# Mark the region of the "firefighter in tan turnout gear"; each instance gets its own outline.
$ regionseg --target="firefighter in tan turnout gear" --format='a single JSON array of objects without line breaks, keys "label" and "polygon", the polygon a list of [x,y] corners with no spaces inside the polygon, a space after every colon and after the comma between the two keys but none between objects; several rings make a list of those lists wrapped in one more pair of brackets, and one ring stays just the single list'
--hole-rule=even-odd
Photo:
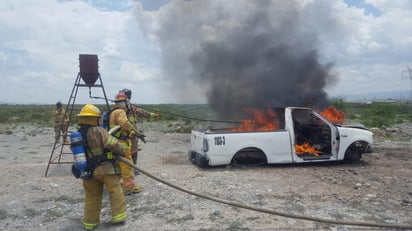
[{"label": "firefighter in tan turnout gear", "polygon": [[86,142],[87,169],[93,174],[83,178],[83,185],[85,193],[85,202],[83,224],[86,230],[91,230],[97,227],[100,221],[100,215],[102,203],[103,189],[105,186],[109,194],[112,219],[112,225],[124,224],[127,216],[126,209],[126,204],[123,192],[120,184],[121,176],[120,168],[115,159],[116,155],[124,156],[124,151],[121,145],[117,139],[109,134],[105,129],[99,126],[101,121],[101,112],[97,107],[91,104],[88,104],[83,107],[78,115],[78,123],[80,127],[79,131]]},{"label": "firefighter in tan turnout gear", "polygon": [[[130,122],[127,116],[128,104],[128,98],[123,92],[119,92],[116,96],[115,100],[115,104],[112,109],[110,113],[109,120],[109,128],[111,129],[119,124],[120,128],[114,135],[117,139],[118,138],[125,152],[125,158],[131,162],[132,162],[131,150],[132,140],[136,138],[138,132]],[[142,190],[141,186],[135,185],[134,172],[133,168],[132,168],[123,162],[119,163],[121,169],[122,175],[122,184],[125,195],[129,195],[141,192]]]},{"label": "firefighter in tan turnout gear", "polygon": [[[128,108],[127,115],[129,120],[136,130],[138,130],[137,128],[137,124],[138,118],[154,118],[158,119],[161,117],[160,114],[158,114],[146,111],[131,104],[132,91],[126,88],[119,91],[119,93],[123,93],[127,96],[129,105]],[[131,153],[133,162],[136,166],[137,161],[139,148],[138,147],[138,141],[137,137],[133,139],[131,139],[132,143],[131,148]],[[143,140],[144,136],[140,139]],[[135,174],[137,174],[137,171],[135,171]]]},{"label": "firefighter in tan turnout gear", "polygon": [[67,115],[65,115],[65,109],[63,109],[62,104],[60,101],[56,103],[56,108],[54,112],[54,125],[55,137],[55,141],[57,144],[60,140],[60,138],[61,134],[63,137],[63,142],[66,144],[68,144],[67,136],[67,132],[68,120]]}]

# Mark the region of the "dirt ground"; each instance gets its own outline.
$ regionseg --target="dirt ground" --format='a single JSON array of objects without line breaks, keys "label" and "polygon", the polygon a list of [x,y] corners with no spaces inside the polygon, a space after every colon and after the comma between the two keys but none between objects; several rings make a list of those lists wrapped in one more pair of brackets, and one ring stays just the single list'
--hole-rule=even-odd
[{"label": "dirt ground", "polygon": [[[148,143],[139,145],[142,149],[139,155],[138,166],[156,176],[189,190],[234,202],[281,212],[333,220],[407,225],[412,226],[412,123],[393,128],[385,129],[375,129],[375,141],[372,153],[365,155],[362,162],[353,164],[341,163],[290,165],[275,165],[256,167],[222,167],[203,169],[194,166],[188,159],[187,153],[190,146],[190,133],[164,133],[165,126],[153,124],[143,124]],[[0,126],[0,172],[1,176],[0,193],[0,230],[82,230],[83,192],[81,181],[71,175],[70,164],[51,164],[47,176],[44,177],[53,146],[53,129],[49,127],[41,127],[33,125],[15,125],[9,124]],[[135,179],[144,189],[141,193],[127,197],[128,220],[124,226],[114,227],[110,225],[110,212],[107,193],[104,195],[100,226],[95,230],[293,230],[389,230],[384,229],[323,223],[282,217],[234,207],[199,198],[171,188],[140,173]],[[62,154],[62,160],[72,161],[71,154]]]}]

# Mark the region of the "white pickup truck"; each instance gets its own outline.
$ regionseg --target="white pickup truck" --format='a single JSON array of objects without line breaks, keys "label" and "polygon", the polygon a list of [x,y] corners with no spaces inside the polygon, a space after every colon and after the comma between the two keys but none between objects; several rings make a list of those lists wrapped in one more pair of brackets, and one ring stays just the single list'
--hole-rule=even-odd
[{"label": "white pickup truck", "polygon": [[270,131],[234,132],[230,129],[209,129],[203,128],[193,129],[191,133],[191,148],[189,151],[189,158],[193,163],[202,167],[235,164],[261,164],[300,163],[308,162],[337,161],[343,160],[356,161],[362,159],[362,154],[372,151],[370,146],[373,142],[373,133],[362,126],[346,125],[341,125],[333,124],[312,109],[300,107],[289,107],[274,109],[278,119],[279,129]]}]

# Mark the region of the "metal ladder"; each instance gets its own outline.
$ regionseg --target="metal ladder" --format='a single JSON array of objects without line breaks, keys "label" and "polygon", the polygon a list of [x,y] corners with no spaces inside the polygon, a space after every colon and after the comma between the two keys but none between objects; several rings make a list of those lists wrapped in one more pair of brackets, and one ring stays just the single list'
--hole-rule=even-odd
[{"label": "metal ladder", "polygon": [[[68,118],[67,126],[65,133],[67,133],[67,137],[71,136],[68,128],[71,123],[71,119],[73,111],[75,108],[75,103],[79,87],[89,87],[89,97],[96,99],[104,99],[109,112],[110,108],[106,93],[103,84],[100,73],[94,73],[95,78],[97,74],[97,79],[90,82],[85,79],[90,73],[84,74],[86,73],[79,72],[73,87],[72,91],[65,109],[65,114],[63,119]],[[61,143],[55,140],[44,176],[45,176],[46,178],[51,164],[72,164],[73,162],[72,153],[70,149],[70,144],[64,143],[64,141]],[[97,88],[101,88],[103,92],[104,97],[95,97],[91,96],[91,87]],[[81,83],[82,78],[86,84]],[[80,59],[83,57],[80,55]],[[60,136],[64,136],[61,133]],[[97,55],[95,58],[97,59]],[[82,68],[79,69],[82,70]]]}]

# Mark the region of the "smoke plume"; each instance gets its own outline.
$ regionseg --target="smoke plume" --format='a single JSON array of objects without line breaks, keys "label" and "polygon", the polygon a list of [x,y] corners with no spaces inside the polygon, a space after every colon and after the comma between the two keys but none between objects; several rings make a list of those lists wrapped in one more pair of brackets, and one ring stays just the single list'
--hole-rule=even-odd
[{"label": "smoke plume", "polygon": [[324,89],[328,82],[335,78],[330,73],[333,64],[320,64],[319,59],[319,53],[317,49],[318,38],[304,14],[305,6],[301,1],[266,0],[258,1],[241,0],[227,1],[171,1],[159,10],[156,34],[162,53],[162,59],[165,75],[173,84],[177,94],[187,98],[193,97],[185,93],[196,94],[206,94],[207,100],[211,107],[223,117],[228,118],[240,113],[243,107],[259,108],[293,106],[303,106],[322,107],[327,104],[327,95]]}]

